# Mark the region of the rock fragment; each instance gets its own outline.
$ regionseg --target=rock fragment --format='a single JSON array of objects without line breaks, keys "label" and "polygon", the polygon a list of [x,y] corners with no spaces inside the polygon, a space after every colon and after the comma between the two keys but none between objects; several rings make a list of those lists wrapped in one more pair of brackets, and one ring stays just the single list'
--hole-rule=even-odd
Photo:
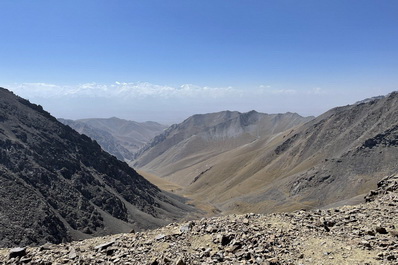
[{"label": "rock fragment", "polygon": [[26,251],[26,247],[19,247],[15,248],[12,248],[9,252],[9,259],[20,257],[22,257],[26,255],[27,254]]}]

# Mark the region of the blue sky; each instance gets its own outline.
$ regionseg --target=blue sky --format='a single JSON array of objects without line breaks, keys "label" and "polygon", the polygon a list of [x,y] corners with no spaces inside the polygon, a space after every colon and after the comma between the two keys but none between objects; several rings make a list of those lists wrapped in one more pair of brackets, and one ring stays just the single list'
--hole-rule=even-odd
[{"label": "blue sky", "polygon": [[242,111],[256,110],[269,113],[292,111],[304,115],[317,115],[335,106],[348,104],[367,97],[385,94],[398,89],[398,1],[337,0],[329,1],[300,1],[172,0],[168,1],[100,0],[37,1],[0,0],[0,9],[2,13],[0,51],[0,86],[9,88],[18,94],[40,104],[57,117],[71,118],[104,117],[116,116],[139,121],[152,120],[168,123],[180,121],[190,115],[227,109]]}]

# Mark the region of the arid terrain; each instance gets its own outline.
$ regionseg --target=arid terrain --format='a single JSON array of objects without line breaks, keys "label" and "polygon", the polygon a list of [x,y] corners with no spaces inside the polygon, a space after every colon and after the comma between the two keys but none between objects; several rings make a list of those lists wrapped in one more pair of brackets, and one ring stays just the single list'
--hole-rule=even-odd
[{"label": "arid terrain", "polygon": [[357,203],[383,176],[396,173],[398,169],[398,144],[397,140],[398,116],[398,93],[394,92],[387,96],[369,99],[350,105],[334,108],[315,118],[304,118],[294,114],[267,115],[254,112],[239,114],[226,112],[193,116],[182,123],[171,127],[141,150],[131,165],[139,170],[159,177],[163,181],[157,182],[155,177],[151,179],[160,187],[171,187],[176,184],[174,191],[204,205],[213,205],[212,210],[225,213],[237,213],[254,212],[258,213],[275,212],[317,208],[333,204]]},{"label": "arid terrain", "polygon": [[392,174],[378,183],[378,187],[366,196],[367,202],[359,205],[309,211],[301,210],[289,213],[278,213],[263,215],[250,213],[243,215],[230,215],[196,220],[183,223],[173,223],[161,228],[144,232],[121,234],[56,245],[48,244],[38,247],[7,249],[0,250],[0,261],[4,264],[157,264],[171,264],[175,265],[194,264],[343,264],[351,265],[374,264],[398,264],[398,177]]},{"label": "arid terrain", "polygon": [[114,118],[107,120],[87,120],[91,127],[82,126],[101,144],[115,147],[121,158],[111,155],[95,141],[60,122],[40,107],[4,89],[0,89],[0,176],[2,184],[0,190],[0,247],[16,248],[0,250],[1,262],[7,264],[111,264],[337,264],[396,264],[398,260],[397,246],[398,162],[398,92],[332,109],[318,117],[302,117],[294,113],[276,114],[264,114],[253,111],[244,113],[226,111],[192,116],[180,124],[173,125],[150,140],[134,154],[129,166],[125,161],[120,133],[135,134],[130,122]]}]

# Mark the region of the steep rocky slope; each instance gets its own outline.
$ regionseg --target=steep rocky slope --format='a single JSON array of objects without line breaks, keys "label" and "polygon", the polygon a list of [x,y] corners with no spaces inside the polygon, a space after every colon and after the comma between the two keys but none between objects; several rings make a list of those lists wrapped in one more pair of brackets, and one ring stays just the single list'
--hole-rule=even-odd
[{"label": "steep rocky slope", "polygon": [[80,133],[84,134],[97,141],[104,150],[116,156],[119,160],[126,161],[132,160],[135,152],[137,151],[153,138],[164,131],[168,127],[155,122],[138,122],[125,120],[113,117],[108,119],[88,119],[74,120],[58,119],[63,123],[71,127]]},{"label": "steep rocky slope", "polygon": [[31,264],[155,264],[163,265],[170,264],[176,265],[195,264],[263,264],[273,265],[292,264],[398,264],[398,258],[398,209],[398,177],[392,174],[378,184],[378,188],[370,193],[365,204],[320,210],[295,212],[264,215],[250,213],[243,215],[232,215],[221,217],[206,218],[181,224],[174,223],[159,229],[137,233],[122,234],[57,245],[49,244],[37,248],[0,249],[0,260],[7,264],[19,264],[23,262]]},{"label": "steep rocky slope", "polygon": [[127,231],[133,229],[153,228],[185,216],[192,208],[185,205],[179,197],[165,193],[139,175],[125,163],[118,160],[113,156],[103,151],[97,143],[59,122],[39,106],[17,96],[5,89],[0,87],[0,246],[7,246],[33,244],[55,243],[98,235]]},{"label": "steep rocky slope", "polygon": [[217,156],[228,151],[244,146],[255,141],[261,137],[263,139],[272,137],[276,134],[303,123],[312,119],[312,117],[305,118],[295,113],[277,114],[266,114],[253,111],[246,113],[224,111],[222,112],[198,115],[190,117],[180,124],[173,125],[138,152],[135,159],[131,164],[136,167],[162,177],[166,177],[179,184],[186,186],[196,181],[199,174],[209,169],[213,159]]}]

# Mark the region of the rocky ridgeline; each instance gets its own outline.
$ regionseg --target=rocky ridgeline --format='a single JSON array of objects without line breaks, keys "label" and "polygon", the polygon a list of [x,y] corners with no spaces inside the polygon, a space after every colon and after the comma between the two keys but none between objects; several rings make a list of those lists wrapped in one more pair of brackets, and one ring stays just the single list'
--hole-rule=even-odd
[{"label": "rocky ridgeline", "polygon": [[174,223],[159,229],[136,233],[121,234],[62,244],[46,244],[40,247],[7,249],[0,250],[0,260],[2,264],[173,264],[177,265],[192,264],[398,264],[398,175],[389,177],[381,181],[377,190],[371,192],[367,203],[354,206],[346,206],[332,209],[308,211],[298,211],[290,213],[278,213],[267,215],[251,214],[206,218],[181,224]]}]

